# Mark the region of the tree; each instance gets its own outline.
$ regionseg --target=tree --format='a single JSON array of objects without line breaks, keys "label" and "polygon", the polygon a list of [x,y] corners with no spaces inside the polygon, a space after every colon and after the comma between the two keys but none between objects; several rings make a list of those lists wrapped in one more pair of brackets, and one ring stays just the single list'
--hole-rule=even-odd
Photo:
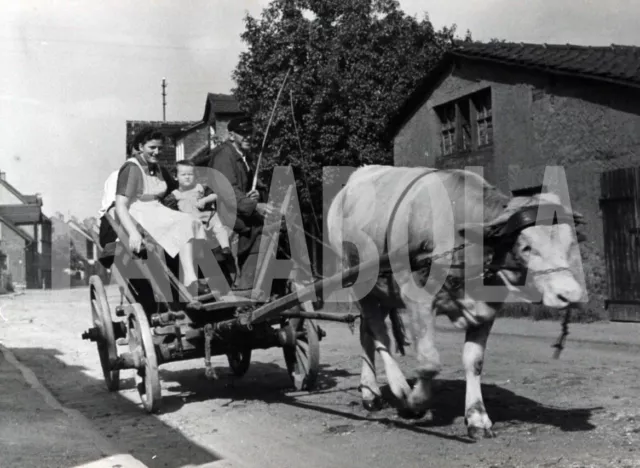
[{"label": "tree", "polygon": [[237,86],[233,91],[242,109],[252,116],[256,130],[255,149],[259,151],[277,95],[288,72],[288,80],[282,91],[271,125],[261,167],[261,175],[269,176],[274,165],[292,165],[298,182],[298,192],[302,206],[306,207],[305,224],[308,228],[314,224],[311,213],[322,214],[322,167],[330,165],[351,166],[392,163],[392,142],[386,131],[390,119],[420,81],[454,43],[455,25],[436,32],[427,15],[421,21],[402,12],[396,0],[274,0],[262,13],[261,19],[245,16],[245,30],[241,37],[249,49],[241,55],[233,76]]}]

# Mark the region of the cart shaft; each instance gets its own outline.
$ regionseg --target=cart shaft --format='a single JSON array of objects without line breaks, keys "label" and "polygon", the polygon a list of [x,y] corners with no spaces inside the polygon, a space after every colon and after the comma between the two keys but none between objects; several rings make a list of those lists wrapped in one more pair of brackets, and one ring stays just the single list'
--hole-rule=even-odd
[{"label": "cart shaft", "polygon": [[[401,263],[403,259],[396,256],[400,253],[400,249],[390,254],[385,254],[379,259],[374,259],[357,265],[323,280],[317,281],[310,285],[300,288],[296,291],[255,309],[252,316],[252,323],[257,323],[274,317],[297,304],[314,300],[325,291],[331,294],[343,288],[352,286],[356,280],[365,281],[375,279],[374,275],[378,276],[382,271],[388,271],[391,267],[391,259],[394,259],[393,268],[407,268]],[[410,268],[413,270],[422,268],[430,264],[432,254],[422,251],[408,257],[412,259]]]}]

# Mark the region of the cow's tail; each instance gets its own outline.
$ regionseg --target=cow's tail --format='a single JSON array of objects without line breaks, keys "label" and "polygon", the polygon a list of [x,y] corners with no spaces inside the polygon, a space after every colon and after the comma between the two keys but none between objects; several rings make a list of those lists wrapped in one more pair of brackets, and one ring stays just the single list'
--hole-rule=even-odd
[{"label": "cow's tail", "polygon": [[392,332],[396,343],[396,352],[403,356],[405,355],[405,346],[409,344],[406,340],[406,332],[403,321],[397,308],[393,307],[390,311],[389,315],[391,323]]}]

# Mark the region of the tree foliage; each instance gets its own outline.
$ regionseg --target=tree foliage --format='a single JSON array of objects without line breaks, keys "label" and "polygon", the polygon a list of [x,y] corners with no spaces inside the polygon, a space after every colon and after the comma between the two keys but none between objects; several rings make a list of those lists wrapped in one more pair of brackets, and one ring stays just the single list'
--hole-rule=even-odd
[{"label": "tree foliage", "polygon": [[396,0],[273,0],[259,18],[245,16],[245,30],[241,37],[248,46],[232,75],[237,85],[234,93],[244,111],[251,115],[256,129],[255,150],[259,151],[278,92],[288,71],[289,75],[276,109],[268,134],[261,167],[261,176],[269,176],[274,165],[293,165],[302,207],[310,214],[309,208],[313,207],[319,216],[322,212],[322,167],[332,165],[357,167],[366,164],[392,164],[392,142],[386,130],[390,119],[420,81],[453,44],[456,25],[436,31],[427,16],[420,20],[402,13]]}]

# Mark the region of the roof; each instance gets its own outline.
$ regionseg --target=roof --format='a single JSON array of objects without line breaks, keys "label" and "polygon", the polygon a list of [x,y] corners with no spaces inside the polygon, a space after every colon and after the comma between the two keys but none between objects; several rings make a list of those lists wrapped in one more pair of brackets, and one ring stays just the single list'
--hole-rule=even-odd
[{"label": "roof", "polygon": [[37,203],[37,200],[33,199],[36,197],[35,195],[31,196],[25,195],[23,194],[4,179],[0,178],[0,185],[4,186],[5,188],[21,201],[24,203]]},{"label": "roof", "polygon": [[178,138],[189,128],[195,124],[199,124],[201,122],[187,121],[146,121],[128,120],[127,122],[126,147],[129,148],[135,136],[142,126],[149,126],[157,128],[168,138],[175,141]]},{"label": "roof", "polygon": [[459,41],[423,79],[393,117],[389,125],[390,132],[394,135],[406,120],[422,103],[425,97],[437,84],[442,74],[452,66],[456,59],[478,60],[531,69],[546,73],[572,76],[608,82],[626,86],[640,87],[640,47],[620,45],[602,46],[591,46],[497,42],[484,43]]},{"label": "roof", "polygon": [[21,205],[17,204],[5,204],[0,206],[0,215],[15,225],[28,224],[36,224],[42,222],[42,213],[39,205],[31,204],[25,204]]},{"label": "roof", "polygon": [[616,82],[622,84],[640,86],[640,47],[619,45],[603,46],[581,46],[568,44],[564,45],[552,44],[506,43],[464,43],[454,49],[453,54],[461,57],[481,59],[524,67],[536,68],[542,71],[568,73],[596,79]]},{"label": "roof", "polygon": [[211,117],[216,114],[244,114],[241,110],[238,102],[233,95],[220,94],[208,93],[203,120],[205,122],[209,122],[213,120]]},{"label": "roof", "polygon": [[96,240],[92,234],[86,228],[74,220],[69,220],[67,223],[73,230],[77,232],[87,240],[93,243],[95,243]]},{"label": "roof", "polygon": [[6,226],[29,243],[33,242],[34,238],[24,231],[17,226],[8,219],[0,214],[0,223]]},{"label": "roof", "polygon": [[192,132],[201,128],[210,123],[215,121],[216,114],[221,115],[237,115],[239,116],[244,114],[240,109],[239,104],[235,97],[232,95],[208,93],[203,117],[201,121],[195,122],[176,133],[176,138],[180,138]]}]

